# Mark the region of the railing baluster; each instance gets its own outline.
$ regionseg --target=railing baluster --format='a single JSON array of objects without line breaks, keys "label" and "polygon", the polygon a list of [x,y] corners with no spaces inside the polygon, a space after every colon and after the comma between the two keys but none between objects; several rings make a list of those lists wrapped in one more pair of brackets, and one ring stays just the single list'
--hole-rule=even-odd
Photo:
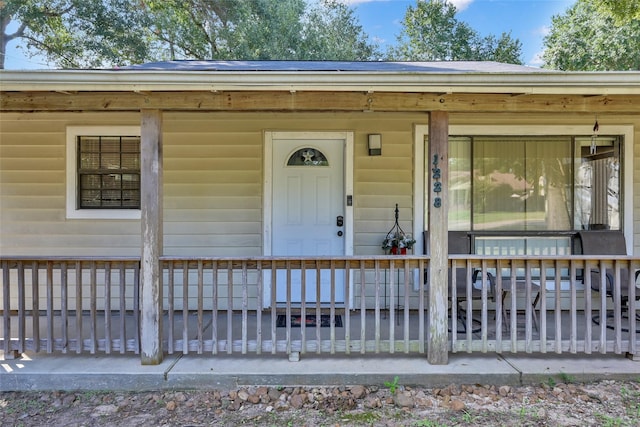
[{"label": "railing baluster", "polygon": [[375,267],[375,349],[375,353],[379,353],[380,351],[381,329],[380,304],[381,293],[380,292],[380,261],[375,259],[374,269]]},{"label": "railing baluster", "polygon": [[591,354],[593,349],[593,344],[592,339],[593,335],[592,321],[593,317],[592,310],[592,286],[589,262],[582,260],[581,264],[583,271],[584,294],[585,302],[585,318],[586,322],[585,339],[585,354]]},{"label": "railing baluster", "polygon": [[[602,273],[600,276],[600,285],[599,283],[600,296],[599,294],[600,302],[600,353],[606,354],[607,350],[606,336],[607,314],[606,291],[606,281],[607,279],[606,274]],[[606,272],[606,267],[605,262],[601,260],[599,264],[599,272]]]},{"label": "railing baluster", "polygon": [[321,353],[322,349],[321,330],[321,321],[320,323],[321,315],[321,270],[320,265],[316,260],[316,308],[315,312],[316,316],[316,323],[315,327],[317,347],[317,354]]},{"label": "railing baluster", "polygon": [[90,264],[90,353],[95,354],[98,349],[97,324],[97,266],[95,261],[91,261]]},{"label": "railing baluster", "polygon": [[82,295],[83,282],[82,265],[80,261],[75,261],[76,290],[75,297],[76,305],[75,303],[76,313],[76,353],[81,354],[83,350],[83,322],[83,299],[82,301],[83,293]]},{"label": "railing baluster", "polygon": [[348,306],[350,299],[350,279],[351,275],[350,266],[349,260],[345,260],[345,275],[344,286],[345,294],[344,298],[345,306],[345,311],[344,309],[345,317],[344,327],[345,335],[345,350],[346,354],[351,354],[351,337],[350,332],[351,326],[350,311]]},{"label": "railing baluster", "polygon": [[525,263],[525,311],[525,346],[527,354],[532,352],[532,336],[533,332],[532,317],[532,306],[531,308],[532,299],[531,295],[532,277],[533,275],[531,270],[532,268],[531,262],[527,260]]},{"label": "railing baluster", "polygon": [[[569,262],[570,280],[570,313],[571,321],[570,344],[570,352],[574,354],[577,353],[577,328],[578,324],[577,317],[577,300],[576,277],[576,270],[574,262]],[[558,277],[557,282],[560,283],[560,274],[558,271]],[[556,270],[559,271],[560,267],[556,264]]]},{"label": "railing baluster", "polygon": [[336,281],[335,264],[332,259],[330,262],[330,287],[331,285],[330,303],[330,353],[334,355],[336,351],[335,340],[336,342],[335,319]]},{"label": "railing baluster", "polygon": [[425,266],[425,262],[421,258],[418,265],[418,282],[419,290],[418,313],[418,346],[420,354],[424,354],[426,350],[425,341],[425,320],[426,315],[425,304],[425,288],[424,284]]},{"label": "railing baluster", "polygon": [[510,303],[511,307],[510,312],[510,319],[511,347],[511,352],[516,353],[517,351],[517,293],[517,265],[515,261],[512,261],[510,269],[510,281],[511,287],[510,298]]},{"label": "railing baluster", "polygon": [[365,273],[366,273],[364,260],[359,261],[360,270],[359,268],[360,276],[360,323],[361,327],[360,336],[360,353],[365,355],[366,349],[366,280]]},{"label": "railing baluster", "polygon": [[[622,337],[622,320],[621,289],[621,270],[620,265],[622,261],[617,260],[613,260],[614,283],[613,284],[613,303],[614,325],[615,338],[614,341],[614,352],[619,355],[622,351],[621,345]],[[629,277],[629,281],[631,282],[631,277]]]},{"label": "railing baluster", "polygon": [[212,354],[217,356],[218,352],[218,318],[219,304],[218,293],[219,289],[218,270],[218,262],[214,260],[212,263],[212,320],[211,324],[212,332]]},{"label": "railing baluster", "polygon": [[47,296],[47,353],[52,353],[54,348],[54,327],[53,286],[53,262],[48,260],[47,264],[47,283],[46,281]]},{"label": "railing baluster", "polygon": [[409,353],[410,347],[410,333],[411,329],[409,324],[410,296],[410,271],[408,261],[407,263],[405,259],[404,268],[404,337],[405,353]]},{"label": "railing baluster", "polygon": [[247,265],[246,260],[242,262],[242,350],[242,354],[247,354],[248,344],[247,339],[248,341],[248,280]]},{"label": "railing baluster", "polygon": [[186,355],[189,353],[189,337],[188,333],[189,321],[189,266],[188,261],[183,261],[182,268],[183,275],[182,292],[182,321],[183,325],[182,336],[182,353]]},{"label": "railing baluster", "polygon": [[547,307],[546,290],[547,292],[545,276],[542,272],[546,272],[546,265],[543,260],[540,265],[541,269],[541,274],[538,293],[538,298],[540,307],[539,312],[540,312],[539,319],[539,332],[541,352],[546,354],[547,350]]},{"label": "railing baluster", "polygon": [[169,325],[168,332],[168,353],[173,354],[175,350],[175,318],[174,314],[175,310],[175,276],[174,278],[175,271],[174,260],[169,261],[168,278],[168,321]]},{"label": "railing baluster", "polygon": [[227,354],[232,354],[233,350],[233,332],[232,334],[233,326],[233,283],[234,285],[233,276],[233,268],[232,263],[233,262],[229,261],[227,267],[227,341]]},{"label": "railing baluster", "polygon": [[395,264],[395,260],[391,260],[390,263],[389,273],[390,275],[389,286],[390,290],[389,295],[390,295],[389,304],[389,351],[392,355],[395,351],[395,322],[396,316],[395,307],[394,303],[396,298],[396,285],[395,280],[396,273]]},{"label": "railing baluster", "polygon": [[256,305],[257,303],[256,318],[256,353],[261,355],[262,351],[262,324],[263,302],[263,261],[259,260],[257,263],[257,294],[256,299],[257,297]]},{"label": "railing baluster", "polygon": [[[301,278],[301,284],[300,288],[301,294],[300,322],[301,344],[301,349],[300,351],[303,355],[306,351],[306,287],[307,284],[306,279],[306,267],[305,262],[302,262],[300,270]],[[317,317],[316,322],[321,321]],[[316,301],[316,306],[320,303]]]},{"label": "railing baluster", "polygon": [[[26,332],[25,323],[25,278],[24,265],[22,261],[17,263],[18,275],[18,348],[17,350],[20,355],[25,351],[25,330]],[[6,334],[6,339],[10,339],[10,336]]]},{"label": "railing baluster", "polygon": [[640,268],[640,263],[631,260],[629,267],[629,273],[631,284],[629,287],[629,306],[628,310],[629,326],[629,353],[632,357],[636,357],[638,351],[637,347],[636,334],[637,330],[636,325],[637,313],[636,309],[637,307],[636,297],[637,293],[636,282],[636,273]]},{"label": "railing baluster", "polygon": [[62,354],[66,353],[68,348],[68,281],[67,262],[62,261],[60,266],[61,270],[61,322]]},{"label": "railing baluster", "polygon": [[120,298],[119,302],[120,329],[120,353],[125,355],[126,349],[126,345],[127,341],[126,334],[126,271],[124,262],[120,262],[118,267],[119,269],[119,282],[120,290],[119,288]]},{"label": "railing baluster", "polygon": [[105,280],[104,284],[105,324],[105,352],[110,355],[111,352],[111,341],[112,337],[111,328],[111,266],[109,262],[105,262],[104,272]]},{"label": "railing baluster", "polygon": [[39,297],[39,270],[38,261],[34,260],[32,263],[32,300],[32,318],[33,340],[33,351],[37,353],[40,351],[40,320]]},{"label": "railing baluster", "polygon": [[11,322],[10,307],[11,309],[10,300],[10,292],[11,286],[9,265],[8,261],[2,261],[3,277],[3,330],[4,342],[3,349],[6,355],[11,354],[12,350],[10,345],[11,341],[11,327],[10,329]]},{"label": "railing baluster", "polygon": [[[555,302],[555,339],[556,353],[562,353],[562,308],[561,289],[560,270],[556,267],[554,284]],[[542,282],[546,285],[545,281]]]},{"label": "railing baluster", "polygon": [[197,296],[198,294],[197,309],[197,354],[202,354],[204,345],[203,340],[203,331],[204,327],[203,316],[204,290],[204,269],[202,260],[198,260],[197,265],[197,272],[198,276],[197,285]]},{"label": "railing baluster", "polygon": [[277,287],[277,268],[275,260],[271,260],[270,264],[271,266],[271,307],[271,353],[276,355],[277,345],[276,325],[277,315],[276,299]]},{"label": "railing baluster", "polygon": [[140,354],[140,297],[139,293],[140,289],[140,263],[138,260],[134,265],[134,278],[133,301],[134,335],[135,336],[134,343],[134,350],[135,354]]}]

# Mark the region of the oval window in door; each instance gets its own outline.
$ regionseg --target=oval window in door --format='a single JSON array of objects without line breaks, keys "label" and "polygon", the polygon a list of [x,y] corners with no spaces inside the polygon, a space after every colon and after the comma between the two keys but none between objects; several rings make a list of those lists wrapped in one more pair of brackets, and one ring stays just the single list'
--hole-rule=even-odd
[{"label": "oval window in door", "polygon": [[310,147],[306,147],[298,150],[293,153],[289,158],[287,162],[287,166],[328,166],[329,164],[327,159],[325,155],[320,151],[316,149]]}]

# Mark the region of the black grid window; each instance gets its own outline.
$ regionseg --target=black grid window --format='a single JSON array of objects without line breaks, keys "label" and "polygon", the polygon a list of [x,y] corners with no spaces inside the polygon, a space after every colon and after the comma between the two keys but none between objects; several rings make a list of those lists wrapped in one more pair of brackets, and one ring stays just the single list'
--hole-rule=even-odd
[{"label": "black grid window", "polygon": [[78,209],[140,209],[140,136],[79,136],[77,140],[77,150],[78,192],[77,203]]}]

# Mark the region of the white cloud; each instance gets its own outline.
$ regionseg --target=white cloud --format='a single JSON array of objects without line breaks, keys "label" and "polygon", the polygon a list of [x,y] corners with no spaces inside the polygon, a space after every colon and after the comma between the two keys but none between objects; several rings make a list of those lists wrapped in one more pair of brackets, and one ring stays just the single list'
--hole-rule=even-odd
[{"label": "white cloud", "polygon": [[551,29],[550,27],[545,25],[546,26],[539,27],[534,29],[532,32],[534,36],[540,36],[544,37],[548,35],[550,33]]},{"label": "white cloud", "polygon": [[375,2],[384,1],[392,1],[390,0],[338,0],[342,3],[350,6],[365,3]]},{"label": "white cloud", "polygon": [[455,6],[458,12],[460,12],[468,8],[468,6],[475,0],[447,0],[447,1]]},{"label": "white cloud", "polygon": [[[454,5],[459,12],[464,10],[468,8],[468,6],[475,0],[446,0],[450,3]],[[347,5],[353,6],[354,5],[365,3],[376,2],[391,1],[393,0],[338,0]]]},{"label": "white cloud", "polygon": [[536,53],[530,61],[528,61],[526,65],[534,67],[541,67],[544,63],[542,56],[544,52],[545,51],[541,51]]}]

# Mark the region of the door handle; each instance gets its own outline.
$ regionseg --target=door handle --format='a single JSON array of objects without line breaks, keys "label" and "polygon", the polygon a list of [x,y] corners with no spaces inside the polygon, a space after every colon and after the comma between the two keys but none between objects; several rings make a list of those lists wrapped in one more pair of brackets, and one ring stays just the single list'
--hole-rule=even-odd
[{"label": "door handle", "polygon": [[342,232],[341,230],[337,232],[337,234],[340,238],[341,237],[343,236],[343,230]]},{"label": "door handle", "polygon": [[343,216],[337,216],[336,220],[336,224],[338,227],[342,227],[344,224],[344,220]]}]

